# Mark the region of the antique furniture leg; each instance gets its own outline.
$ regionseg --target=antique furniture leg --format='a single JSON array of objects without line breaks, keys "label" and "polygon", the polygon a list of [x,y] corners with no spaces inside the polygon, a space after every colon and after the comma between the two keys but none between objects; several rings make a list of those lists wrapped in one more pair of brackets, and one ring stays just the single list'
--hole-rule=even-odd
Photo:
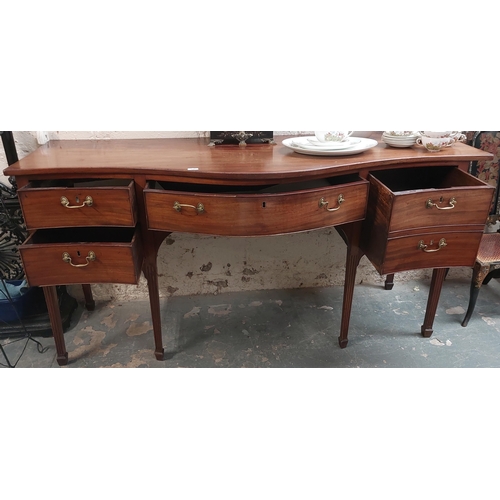
[{"label": "antique furniture leg", "polygon": [[138,208],[143,244],[143,264],[142,269],[148,285],[148,290],[152,321],[155,347],[155,358],[159,361],[164,361],[164,350],[162,337],[160,305],[158,280],[157,259],[158,251],[162,243],[172,232],[162,232],[147,230],[148,224],[145,211],[144,189],[147,183],[146,178],[142,176],[135,178],[136,194],[139,201]]},{"label": "antique furniture leg", "polygon": [[430,337],[433,332],[432,328],[443,283],[447,270],[446,268],[438,268],[433,270],[432,278],[428,298],[425,316],[423,325],[421,327],[421,332],[424,337]]},{"label": "antique furniture leg", "polygon": [[155,347],[155,356],[157,360],[162,361],[164,360],[164,351],[161,330],[161,319],[159,293],[157,268],[156,263],[156,255],[154,261],[150,258],[144,260],[143,269],[144,274],[147,279],[151,311],[154,337]]},{"label": "antique furniture leg", "polygon": [[336,228],[339,233],[346,243],[347,247],[346,265],[341,323],[340,334],[338,338],[340,348],[345,348],[348,343],[348,332],[355,284],[356,270],[363,253],[359,247],[359,243],[361,223],[355,223]]},{"label": "antique furniture leg", "polygon": [[164,350],[162,337],[160,305],[158,279],[157,260],[157,256],[159,248],[164,239],[172,233],[159,233],[150,231],[151,234],[146,235],[147,239],[145,243],[145,253],[143,265],[143,272],[147,280],[148,286],[150,304],[152,319],[155,348],[155,356],[158,361],[164,361]]},{"label": "antique furniture leg", "polygon": [[476,260],[473,270],[473,275],[471,280],[470,291],[470,296],[468,308],[462,324],[463,327],[466,327],[474,310],[475,306],[479,293],[481,287],[483,283],[488,283],[491,277],[486,281],[487,276],[490,274],[490,265],[487,263],[482,263]]},{"label": "antique furniture leg", "polygon": [[67,365],[68,361],[68,354],[66,350],[60,311],[56,287],[54,286],[44,286],[43,289],[48,310],[52,331],[57,353],[57,362],[60,366]]},{"label": "antique furniture leg", "polygon": [[386,278],[384,286],[385,290],[390,290],[393,288],[394,284],[394,273],[386,275]]},{"label": "antique furniture leg", "polygon": [[95,302],[93,299],[92,290],[90,284],[82,284],[83,293],[84,293],[85,302],[85,306],[87,310],[92,311],[95,309]]},{"label": "antique furniture leg", "polygon": [[497,274],[500,264],[496,263],[491,264],[484,262],[476,261],[472,274],[472,278],[470,284],[470,291],[469,306],[462,322],[462,326],[467,326],[476,306],[477,297],[479,296],[479,290],[481,289],[481,285],[487,285],[492,279],[497,277]]},{"label": "antique furniture leg", "polygon": [[490,282],[493,277],[494,277],[495,273],[491,272],[489,272],[484,279],[482,284],[486,285],[487,284]]}]

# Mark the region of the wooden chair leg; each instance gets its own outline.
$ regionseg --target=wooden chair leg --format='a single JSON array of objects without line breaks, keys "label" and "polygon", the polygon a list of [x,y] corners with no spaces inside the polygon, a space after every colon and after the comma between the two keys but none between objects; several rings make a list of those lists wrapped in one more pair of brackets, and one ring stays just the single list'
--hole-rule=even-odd
[{"label": "wooden chair leg", "polygon": [[479,294],[480,288],[485,279],[488,275],[490,270],[490,265],[482,265],[477,261],[473,269],[473,275],[471,280],[470,291],[470,296],[468,308],[465,316],[461,325],[466,328],[474,310],[477,299]]},{"label": "wooden chair leg", "polygon": [[494,276],[495,275],[491,272],[484,278],[486,279],[484,279],[482,284],[486,285],[487,284],[489,283]]}]

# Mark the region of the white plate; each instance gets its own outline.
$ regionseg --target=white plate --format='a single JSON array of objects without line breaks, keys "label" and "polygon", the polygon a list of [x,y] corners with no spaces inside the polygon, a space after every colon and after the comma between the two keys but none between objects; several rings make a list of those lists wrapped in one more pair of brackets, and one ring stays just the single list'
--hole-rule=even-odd
[{"label": "white plate", "polygon": [[405,141],[413,139],[415,139],[419,136],[415,135],[407,136],[395,136],[384,133],[382,134],[382,138],[386,138],[395,141]]},{"label": "white plate", "polygon": [[282,141],[282,144],[298,153],[309,155],[328,156],[341,156],[358,154],[374,147],[378,144],[377,140],[365,138],[356,138],[360,141],[344,149],[327,150],[318,148],[297,146],[294,141],[300,138],[290,138]]},{"label": "white plate", "polygon": [[336,143],[332,144],[322,144],[314,145],[306,141],[302,141],[305,138],[293,139],[293,145],[301,149],[330,151],[343,150],[352,147],[355,143],[360,141],[353,142],[349,141],[349,142]]},{"label": "white plate", "polygon": [[334,141],[326,142],[322,142],[318,141],[315,137],[301,137],[294,140],[295,144],[300,147],[310,147],[333,150],[342,149],[348,148],[359,142],[360,142],[359,138],[348,138],[343,141],[333,142]]},{"label": "white plate", "polygon": [[397,142],[392,143],[385,141],[388,146],[399,148],[408,148],[413,146],[416,144],[415,142],[411,143],[395,143]]},{"label": "white plate", "polygon": [[386,131],[382,134],[391,137],[399,138],[410,137],[411,137],[418,135],[414,132],[401,133],[391,134],[390,131]]}]

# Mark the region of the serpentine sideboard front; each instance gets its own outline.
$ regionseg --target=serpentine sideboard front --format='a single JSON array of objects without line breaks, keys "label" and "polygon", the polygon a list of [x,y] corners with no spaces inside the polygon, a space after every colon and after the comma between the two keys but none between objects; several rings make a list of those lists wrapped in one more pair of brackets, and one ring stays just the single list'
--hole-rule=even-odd
[{"label": "serpentine sideboard front", "polygon": [[16,178],[21,206],[30,236],[20,248],[25,273],[30,285],[43,287],[50,316],[59,366],[68,362],[56,292],[56,285],[83,284],[87,306],[92,307],[91,283],[137,284],[142,270],[147,280],[152,317],[156,358],[163,361],[164,353],[161,328],[157,264],[158,249],[165,238],[174,231],[225,236],[250,236],[275,235],[335,226],[347,245],[345,280],[339,345],[346,348],[357,264],[365,253],[381,274],[424,268],[434,268],[422,331],[423,336],[430,336],[446,267],[473,266],[494,189],[467,173],[471,161],[491,158],[490,154],[460,143],[437,153],[430,153],[421,147],[396,149],[379,142],[375,148],[357,155],[332,157],[300,155],[283,146],[279,137],[276,144],[209,147],[206,138],[81,141],[51,141],[4,170],[5,174]]}]

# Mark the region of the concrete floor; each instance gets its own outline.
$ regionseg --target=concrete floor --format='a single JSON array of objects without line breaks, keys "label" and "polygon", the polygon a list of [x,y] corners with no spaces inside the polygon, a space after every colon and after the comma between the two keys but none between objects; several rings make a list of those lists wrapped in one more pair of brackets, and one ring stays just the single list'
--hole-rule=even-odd
[{"label": "concrete floor", "polygon": [[[344,368],[369,367],[500,367],[500,283],[495,280],[482,287],[474,314],[466,328],[461,327],[469,295],[469,280],[460,278],[445,280],[431,339],[420,337],[420,326],[424,318],[429,281],[396,282],[392,291],[386,291],[381,286],[360,284],[356,286],[347,349],[340,349],[337,342],[343,289],[339,287],[233,293],[214,295],[172,297],[162,302],[162,317],[165,360],[161,362],[155,360],[149,303],[145,301],[97,301],[95,311],[86,311],[80,302],[65,336],[69,359],[68,368],[93,367],[143,367],[160,368],[189,367],[340,367]],[[8,338],[1,342],[12,364],[26,347],[16,367],[57,367],[53,339],[37,337],[46,350],[40,354],[34,342],[23,340],[10,343]]]}]

